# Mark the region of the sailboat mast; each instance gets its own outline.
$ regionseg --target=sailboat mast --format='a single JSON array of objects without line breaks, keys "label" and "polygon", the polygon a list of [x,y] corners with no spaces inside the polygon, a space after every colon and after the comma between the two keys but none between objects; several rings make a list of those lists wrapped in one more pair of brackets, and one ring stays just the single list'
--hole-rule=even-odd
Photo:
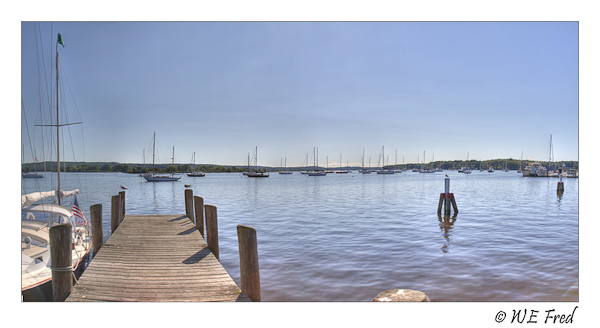
[{"label": "sailboat mast", "polygon": [[57,141],[57,184],[58,188],[57,193],[58,197],[58,205],[61,205],[62,202],[61,197],[61,191],[60,168],[60,132],[59,127],[60,129],[59,122],[59,60],[58,45],[57,41],[56,48],[56,114],[57,120],[56,118]]},{"label": "sailboat mast", "polygon": [[365,152],[365,148],[363,148],[362,164],[363,171],[364,169],[364,162]]},{"label": "sailboat mast", "polygon": [[550,170],[550,166],[552,159],[552,154],[553,156],[552,151],[553,153],[552,146],[552,135],[550,135],[550,139],[549,152],[549,156],[548,167]]},{"label": "sailboat mast", "polygon": [[153,166],[152,168],[154,172],[155,170],[155,133],[154,131],[153,140]]}]

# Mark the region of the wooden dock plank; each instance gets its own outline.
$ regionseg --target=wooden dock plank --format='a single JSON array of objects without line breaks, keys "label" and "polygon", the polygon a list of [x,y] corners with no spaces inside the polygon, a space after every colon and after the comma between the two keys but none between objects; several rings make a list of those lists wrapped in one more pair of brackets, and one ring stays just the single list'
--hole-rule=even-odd
[{"label": "wooden dock plank", "polygon": [[115,232],[106,242],[75,285],[67,301],[132,301],[153,302],[176,301],[249,301],[210,250],[193,222],[186,215],[126,215]]}]

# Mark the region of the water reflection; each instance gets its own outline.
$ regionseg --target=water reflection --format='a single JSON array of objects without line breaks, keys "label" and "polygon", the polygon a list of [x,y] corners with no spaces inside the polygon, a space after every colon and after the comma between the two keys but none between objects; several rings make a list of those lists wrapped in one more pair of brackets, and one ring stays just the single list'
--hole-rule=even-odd
[{"label": "water reflection", "polygon": [[557,198],[559,205],[559,209],[560,207],[560,202],[561,202],[564,191],[565,190],[557,190]]},{"label": "water reflection", "polygon": [[438,214],[438,219],[440,224],[440,228],[443,234],[443,236],[446,241],[442,247],[441,248],[442,252],[444,253],[448,253],[449,251],[451,237],[451,233],[453,228],[454,223],[458,214],[459,213],[455,213],[453,216],[447,215],[443,216],[443,218],[441,214]]}]

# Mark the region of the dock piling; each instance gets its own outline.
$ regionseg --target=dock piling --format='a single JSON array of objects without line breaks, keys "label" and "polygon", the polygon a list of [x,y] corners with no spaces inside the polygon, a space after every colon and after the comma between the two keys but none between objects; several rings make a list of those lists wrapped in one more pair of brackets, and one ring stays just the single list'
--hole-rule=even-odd
[{"label": "dock piling", "polygon": [[114,233],[118,226],[121,221],[121,215],[120,196],[116,195],[111,197],[111,233]]},{"label": "dock piling", "polygon": [[194,196],[193,200],[194,204],[195,216],[196,222],[196,226],[200,232],[203,238],[205,236],[204,231],[204,200],[202,197],[198,196]]},{"label": "dock piling", "polygon": [[219,261],[219,250],[218,235],[217,212],[217,207],[212,205],[205,205],[206,227],[206,235],[207,243],[209,248]]},{"label": "dock piling", "polygon": [[125,191],[120,191],[119,193],[120,199],[121,213],[121,217],[119,222],[121,222],[123,219],[126,213],[125,212]]},{"label": "dock piling", "polygon": [[95,256],[103,244],[103,239],[102,216],[102,204],[95,204],[90,207],[91,224],[92,232],[92,236],[93,256]]},{"label": "dock piling", "polygon": [[242,293],[248,296],[251,300],[256,302],[261,300],[259,266],[258,260],[257,241],[256,230],[250,226],[238,225],[237,228],[239,249],[240,265],[241,287]]},{"label": "dock piling", "polygon": [[68,223],[66,224],[60,224],[49,229],[50,245],[54,246],[50,248],[52,263],[52,285],[53,301],[58,302],[65,301],[70,294],[73,286],[72,259],[71,249],[72,249],[72,225]]},{"label": "dock piling", "polygon": [[193,190],[191,189],[186,188],[184,192],[185,211],[188,218],[194,222],[194,217],[193,194]]}]

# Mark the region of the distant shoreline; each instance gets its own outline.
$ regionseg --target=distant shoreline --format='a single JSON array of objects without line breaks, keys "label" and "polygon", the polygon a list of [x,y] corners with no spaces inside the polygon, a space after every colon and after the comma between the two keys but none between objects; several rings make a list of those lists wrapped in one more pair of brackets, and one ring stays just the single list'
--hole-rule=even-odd
[{"label": "distant shoreline", "polygon": [[[67,162],[61,162],[62,171],[69,172],[118,172],[127,173],[168,172],[182,173],[191,172],[194,168],[198,171],[210,173],[245,172],[249,169],[247,165],[192,164],[154,164],[154,170],[151,164],[109,162]],[[473,160],[465,161],[460,160],[448,161],[438,161],[426,163],[416,163],[385,165],[385,168],[392,169],[411,170],[415,168],[441,168],[445,170],[457,170],[463,167],[468,167],[472,169],[488,169],[490,166],[496,170],[501,170],[505,167],[509,170],[516,170],[530,163],[537,162],[548,165],[548,161],[523,161],[510,158],[508,159],[498,159],[482,161]],[[38,172],[43,171],[52,172],[56,171],[56,162],[45,161],[47,162],[27,163],[22,164],[22,172]],[[314,169],[314,166],[287,167],[275,166],[258,166],[253,168],[262,169],[273,172],[282,170],[299,171]],[[549,168],[553,169],[560,168],[564,164],[567,169],[579,169],[579,161],[559,161],[550,163]],[[323,169],[361,170],[362,166],[318,167]],[[370,169],[380,168],[381,166],[364,167]]]}]

